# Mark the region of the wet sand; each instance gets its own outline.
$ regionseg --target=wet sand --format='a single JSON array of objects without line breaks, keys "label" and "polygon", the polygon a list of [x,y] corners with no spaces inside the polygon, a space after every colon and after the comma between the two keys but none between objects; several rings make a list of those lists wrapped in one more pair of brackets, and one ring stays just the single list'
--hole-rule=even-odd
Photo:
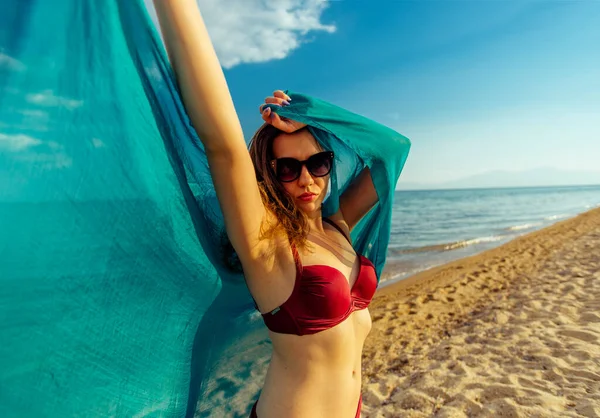
[{"label": "wet sand", "polygon": [[363,417],[600,417],[600,208],[516,239],[500,247],[416,275],[379,291],[370,307],[374,327],[366,343],[363,359]]}]

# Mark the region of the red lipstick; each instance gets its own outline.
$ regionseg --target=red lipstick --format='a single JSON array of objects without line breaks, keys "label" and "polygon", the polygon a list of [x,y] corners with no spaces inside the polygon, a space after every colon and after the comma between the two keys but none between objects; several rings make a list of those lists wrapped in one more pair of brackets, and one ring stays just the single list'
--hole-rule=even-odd
[{"label": "red lipstick", "polygon": [[304,202],[308,202],[313,201],[316,197],[317,195],[313,193],[305,193],[299,196],[298,195],[298,199],[304,201]]}]

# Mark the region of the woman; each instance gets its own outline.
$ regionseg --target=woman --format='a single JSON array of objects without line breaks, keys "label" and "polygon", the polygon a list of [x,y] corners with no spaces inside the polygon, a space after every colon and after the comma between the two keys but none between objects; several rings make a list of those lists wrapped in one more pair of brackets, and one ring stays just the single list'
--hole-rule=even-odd
[{"label": "woman", "polygon": [[327,193],[328,181],[333,162],[333,153],[321,147],[304,124],[280,117],[271,109],[276,106],[287,106],[293,98],[278,90],[260,106],[264,124],[254,137],[248,153],[240,125],[221,68],[194,0],[156,0],[155,4],[168,53],[176,75],[188,114],[204,145],[218,199],[224,216],[227,233],[242,264],[248,287],[270,331],[273,352],[263,389],[250,415],[262,418],[277,417],[360,417],[361,357],[364,341],[371,327],[371,319],[367,307],[378,285],[375,269],[368,260],[355,252],[350,241],[350,232],[357,223],[377,202],[378,198],[369,170],[365,169],[341,197],[338,211],[327,219],[322,218],[321,205]]}]

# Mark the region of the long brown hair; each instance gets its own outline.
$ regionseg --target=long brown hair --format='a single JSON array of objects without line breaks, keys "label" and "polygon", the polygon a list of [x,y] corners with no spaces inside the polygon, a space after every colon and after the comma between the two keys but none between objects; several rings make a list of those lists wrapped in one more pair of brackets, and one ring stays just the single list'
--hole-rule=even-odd
[{"label": "long brown hair", "polygon": [[[271,165],[271,161],[275,158],[273,152],[273,141],[284,132],[268,124],[264,124],[255,134],[250,142],[249,151],[255,170],[257,180],[263,203],[266,209],[274,215],[277,221],[276,225],[264,225],[261,234],[261,239],[268,239],[279,233],[285,233],[292,244],[299,248],[306,248],[309,225],[307,216],[302,210],[298,208],[293,199],[277,179]],[[320,148],[320,143],[316,145]]]}]

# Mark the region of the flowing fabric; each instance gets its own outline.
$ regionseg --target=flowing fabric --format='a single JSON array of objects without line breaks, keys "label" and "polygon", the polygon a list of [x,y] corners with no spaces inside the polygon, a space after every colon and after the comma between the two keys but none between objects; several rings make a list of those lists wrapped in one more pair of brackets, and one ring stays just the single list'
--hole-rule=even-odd
[{"label": "flowing fabric", "polygon": [[[0,415],[4,417],[127,417],[244,416],[259,389],[270,349],[264,326],[259,320],[241,274],[229,270],[223,261],[224,227],[203,147],[187,118],[161,42],[141,0],[104,1],[88,0],[0,0],[0,355]],[[308,123],[315,137],[336,154],[331,194],[326,203],[326,214],[335,211],[341,194],[364,167],[370,167],[380,201],[352,232],[356,249],[371,259],[380,273],[384,265],[389,234],[393,191],[410,146],[408,139],[376,123],[319,100],[291,92],[293,105],[277,112]]]}]

